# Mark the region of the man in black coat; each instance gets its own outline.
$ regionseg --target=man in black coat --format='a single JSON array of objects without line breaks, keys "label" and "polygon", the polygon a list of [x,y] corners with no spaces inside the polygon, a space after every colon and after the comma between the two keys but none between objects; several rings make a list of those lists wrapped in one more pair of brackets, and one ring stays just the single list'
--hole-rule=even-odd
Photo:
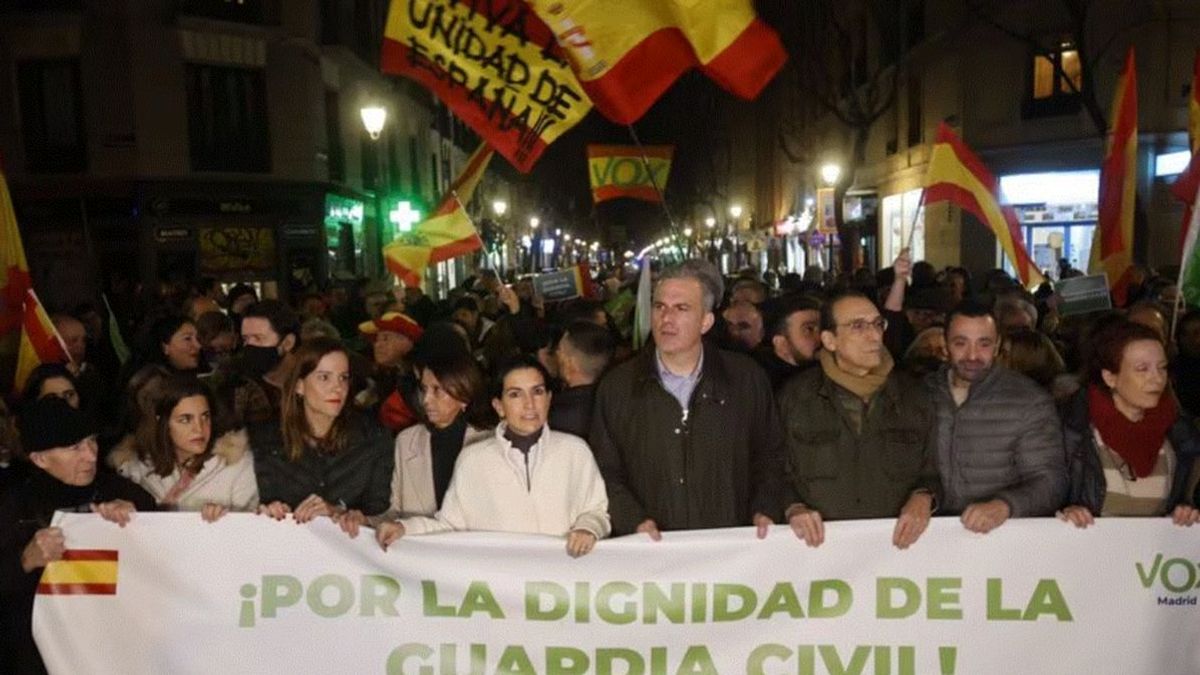
[{"label": "man in black coat", "polygon": [[565,386],[562,390],[554,394],[549,413],[549,425],[553,430],[566,432],[586,439],[590,429],[597,381],[612,359],[615,346],[610,331],[606,328],[587,321],[578,320],[570,324],[559,341],[555,353],[559,376]]},{"label": "man in black coat", "polygon": [[139,486],[115,474],[100,470],[97,460],[96,428],[86,415],[55,396],[34,403],[22,411],[19,421],[22,445],[31,465],[26,478],[0,498],[0,608],[0,672],[39,673],[45,670],[32,637],[31,616],[37,585],[45,566],[62,558],[67,545],[62,530],[50,525],[55,511],[94,512],[122,526],[126,525],[135,511],[156,509],[154,499]]},{"label": "man in black coat", "polygon": [[714,307],[724,285],[716,268],[703,260],[690,260],[665,273],[655,287],[651,325],[655,344],[615,369],[600,382],[589,440],[606,484],[614,533],[644,532],[657,541],[662,530],[714,528],[755,525],[761,538],[782,512],[782,432],[769,380],[751,358],[704,345],[701,338],[715,324]]}]

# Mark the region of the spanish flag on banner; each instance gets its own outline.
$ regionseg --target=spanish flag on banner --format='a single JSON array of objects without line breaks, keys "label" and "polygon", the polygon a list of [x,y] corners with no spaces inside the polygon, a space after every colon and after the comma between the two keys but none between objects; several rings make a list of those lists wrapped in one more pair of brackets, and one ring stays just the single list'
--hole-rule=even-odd
[{"label": "spanish flag on banner", "polygon": [[1089,271],[1093,274],[1103,273],[1107,275],[1115,307],[1125,307],[1132,268],[1134,214],[1136,194],[1137,142],[1137,88],[1134,52],[1132,46],[1128,51],[1123,71],[1118,81],[1113,104],[1113,113],[1107,152],[1101,170],[1098,223],[1092,246]]},{"label": "spanish flag on banner", "polygon": [[14,380],[14,392],[23,390],[29,375],[37,366],[47,363],[67,363],[70,359],[64,344],[33,290],[29,288],[26,292],[16,374]]},{"label": "spanish flag on banner", "polygon": [[752,0],[535,0],[527,0],[537,14],[551,27],[567,54],[580,82],[597,109],[614,122],[629,124],[639,119],[682,73],[696,66],[725,89],[745,99],[754,99],[786,61],[786,53],[775,31],[756,17]]},{"label": "spanish flag on banner", "polygon": [[955,204],[978,219],[993,232],[1010,262],[1014,265],[1022,285],[1028,288],[1042,283],[1045,279],[1031,259],[1023,243],[1022,229],[1012,207],[1000,205],[998,197],[998,182],[981,161],[946,124],[942,122],[939,126],[926,177],[923,199],[926,204],[945,201]]},{"label": "spanish flag on banner", "polygon": [[665,191],[673,154],[673,146],[648,146],[641,148],[633,146],[589,145],[587,149],[590,181],[595,204],[622,196],[661,204],[662,198],[660,191]]},{"label": "spanish flag on banner", "polygon": [[385,28],[381,60],[382,72],[409,77],[429,89],[458,116],[520,171],[529,172],[547,146],[584,118],[592,106],[546,25],[529,11],[522,0],[392,0]]},{"label": "spanish flag on banner", "polygon": [[2,163],[0,161],[0,356],[7,355],[10,359],[17,351],[17,342],[22,321],[22,305],[26,292],[31,286],[31,279]]},{"label": "spanish flag on banner", "polygon": [[46,595],[115,595],[117,591],[119,553],[115,550],[97,550],[69,549],[64,552],[61,560],[47,564],[37,588],[37,594]]},{"label": "spanish flag on banner", "polygon": [[467,213],[466,208],[494,153],[485,141],[471,156],[461,174],[454,182],[430,218],[418,224],[412,232],[400,236],[383,250],[385,261],[389,269],[407,286],[419,286],[423,281],[426,269],[429,265],[463,255],[482,247],[482,242],[475,227]]}]

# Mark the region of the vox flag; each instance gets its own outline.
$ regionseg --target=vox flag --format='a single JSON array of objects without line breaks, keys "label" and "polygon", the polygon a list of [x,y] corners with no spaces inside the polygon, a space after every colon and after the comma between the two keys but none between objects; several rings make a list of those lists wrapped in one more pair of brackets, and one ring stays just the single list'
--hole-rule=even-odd
[{"label": "vox flag", "polygon": [[531,7],[550,26],[567,55],[583,87],[599,111],[614,122],[628,124],[636,121],[686,71],[696,66],[725,89],[745,99],[753,99],[781,68],[787,55],[775,31],[757,17],[751,0],[528,0]]},{"label": "vox flag", "polygon": [[388,269],[407,286],[419,286],[423,281],[426,269],[429,265],[463,255],[482,247],[482,241],[466,210],[468,204],[494,153],[485,141],[470,157],[463,171],[451,186],[430,218],[418,224],[411,233],[407,233],[385,247],[383,253]]},{"label": "vox flag", "polygon": [[1136,196],[1137,142],[1137,87],[1134,51],[1130,47],[1114,96],[1112,120],[1106,155],[1102,164],[1099,197],[1099,217],[1090,257],[1090,273],[1108,276],[1115,306],[1125,307],[1132,266],[1134,209]]},{"label": "vox flag", "polygon": [[634,146],[589,145],[587,149],[590,181],[595,204],[622,196],[657,203],[662,201],[661,191],[665,191],[674,150],[673,146],[646,146],[641,148]]},{"label": "vox flag", "polygon": [[431,90],[459,117],[518,169],[528,173],[547,146],[584,117],[592,107],[568,64],[559,54],[552,32],[521,0],[392,0],[385,28],[381,59],[381,71],[410,78]]},{"label": "vox flag", "polygon": [[955,204],[978,219],[993,232],[1009,260],[1014,266],[1023,286],[1029,287],[1042,283],[1045,279],[1031,259],[1024,245],[1022,230],[1014,210],[1010,206],[1000,204],[998,197],[998,182],[982,162],[946,124],[942,123],[939,127],[926,177],[926,185],[923,198],[926,204],[945,201]]}]

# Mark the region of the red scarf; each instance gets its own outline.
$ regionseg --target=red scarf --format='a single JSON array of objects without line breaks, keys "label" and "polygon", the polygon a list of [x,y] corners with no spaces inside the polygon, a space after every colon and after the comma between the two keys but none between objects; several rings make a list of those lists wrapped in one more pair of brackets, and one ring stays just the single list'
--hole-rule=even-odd
[{"label": "red scarf", "polygon": [[1137,477],[1146,477],[1153,469],[1167,433],[1177,417],[1176,403],[1170,392],[1164,392],[1155,408],[1146,410],[1142,420],[1135,422],[1128,419],[1116,407],[1110,394],[1093,383],[1088,391],[1089,416],[1105,443],[1123,459]]}]

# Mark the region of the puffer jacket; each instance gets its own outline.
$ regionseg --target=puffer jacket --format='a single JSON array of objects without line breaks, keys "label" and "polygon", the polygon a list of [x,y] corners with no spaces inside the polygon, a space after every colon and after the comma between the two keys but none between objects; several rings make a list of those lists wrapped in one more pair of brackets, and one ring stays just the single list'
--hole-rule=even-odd
[{"label": "puffer jacket", "polygon": [[1024,375],[996,366],[980,381],[971,386],[967,399],[960,407],[955,404],[949,385],[949,364],[925,377],[935,405],[936,422],[934,432],[939,468],[944,488],[943,510],[948,513],[959,513],[972,503],[1000,499],[1010,506],[1010,517],[1033,517],[1051,515],[1066,502],[1067,479],[1060,424],[1056,409],[1049,394]]},{"label": "puffer jacket", "polygon": [[[1095,515],[1100,515],[1107,490],[1107,485],[1093,435],[1088,402],[1088,391],[1086,386],[1066,404],[1062,411],[1064,441],[1069,479],[1068,504],[1084,506]],[[1180,408],[1179,416],[1168,430],[1167,438],[1175,454],[1177,461],[1167,508],[1168,514],[1176,505],[1187,504],[1200,507],[1200,489],[1197,494],[1187,495],[1187,489],[1193,466],[1200,453],[1200,434],[1193,418]]]},{"label": "puffer jacket", "polygon": [[[199,472],[177,498],[175,507],[182,511],[199,511],[207,504],[218,504],[234,511],[255,511],[259,504],[253,457],[249,452],[249,444],[246,430],[239,429],[223,434],[214,441],[212,456],[207,459]],[[159,503],[183,477],[178,467],[168,476],[157,475],[151,463],[138,457],[134,435],[129,435],[112,450],[107,461],[118,473],[136,483],[151,494]]]},{"label": "puffer jacket", "polygon": [[278,424],[253,425],[249,428],[250,444],[254,456],[260,502],[265,505],[279,500],[294,509],[311,494],[315,494],[331,504],[361,511],[365,514],[378,514],[389,507],[391,478],[393,471],[393,443],[390,433],[357,411],[345,411],[352,416],[346,429],[347,437],[345,447],[335,454],[323,453],[306,446],[303,453],[296,461],[289,460]]}]

